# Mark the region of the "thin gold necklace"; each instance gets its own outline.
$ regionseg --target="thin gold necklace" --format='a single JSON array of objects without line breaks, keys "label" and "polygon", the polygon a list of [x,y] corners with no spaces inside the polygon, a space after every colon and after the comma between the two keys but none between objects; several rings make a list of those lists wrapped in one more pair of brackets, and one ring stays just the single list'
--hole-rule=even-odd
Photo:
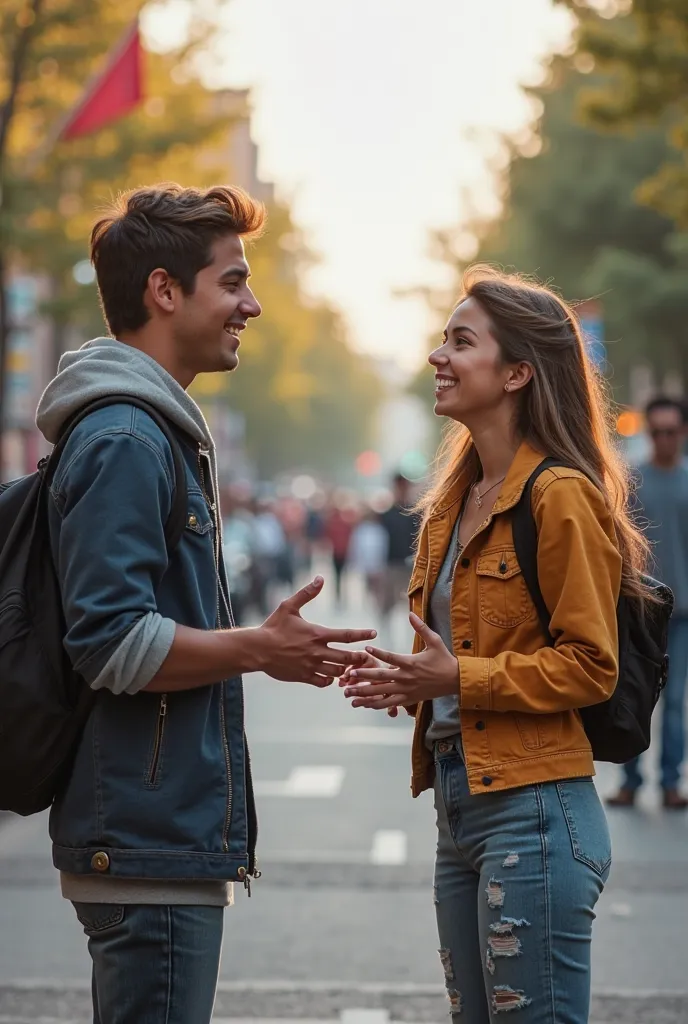
[{"label": "thin gold necklace", "polygon": [[477,480],[473,487],[475,504],[480,508],[482,507],[484,496],[505,480],[505,476],[504,476],[480,494],[477,489]]}]

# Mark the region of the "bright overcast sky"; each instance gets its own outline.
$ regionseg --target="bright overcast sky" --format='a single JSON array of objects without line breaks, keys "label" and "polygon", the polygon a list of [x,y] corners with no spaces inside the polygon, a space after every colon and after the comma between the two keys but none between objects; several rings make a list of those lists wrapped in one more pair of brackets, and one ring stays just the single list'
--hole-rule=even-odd
[{"label": "bright overcast sky", "polygon": [[442,280],[440,268],[428,257],[429,230],[461,222],[463,189],[485,193],[489,180],[476,144],[466,136],[472,131],[516,130],[530,120],[531,109],[518,84],[537,81],[543,56],[568,38],[568,15],[548,0],[233,0],[229,10],[224,66],[217,83],[253,89],[254,137],[260,148],[260,176],[276,183],[280,195],[291,200],[296,218],[322,259],[308,286],[332,299],[346,313],[355,347],[398,361],[405,368],[416,366],[425,353],[430,319],[422,302],[395,297],[396,290]]}]

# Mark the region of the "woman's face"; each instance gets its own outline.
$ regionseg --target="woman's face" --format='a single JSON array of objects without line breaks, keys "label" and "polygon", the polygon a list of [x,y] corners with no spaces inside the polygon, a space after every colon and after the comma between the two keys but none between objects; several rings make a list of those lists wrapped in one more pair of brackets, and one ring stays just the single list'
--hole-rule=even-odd
[{"label": "woman's face", "polygon": [[459,305],[449,318],[444,333],[444,343],[430,354],[429,361],[435,370],[435,414],[452,418],[469,426],[475,416],[497,410],[505,402],[511,403],[505,385],[513,377],[513,369],[502,362],[500,348],[490,329],[490,323],[486,313],[474,298],[468,298]]}]

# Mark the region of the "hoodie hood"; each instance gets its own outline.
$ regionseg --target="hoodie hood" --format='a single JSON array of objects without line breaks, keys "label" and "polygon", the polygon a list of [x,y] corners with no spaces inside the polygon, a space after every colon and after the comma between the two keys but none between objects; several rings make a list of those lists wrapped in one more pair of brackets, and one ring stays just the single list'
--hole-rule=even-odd
[{"label": "hoodie hood", "polygon": [[139,350],[112,338],[100,337],[86,343],[78,350],[65,353],[60,359],[57,375],[48,385],[39,401],[36,418],[38,428],[49,443],[55,444],[65,422],[84,405],[99,398],[112,394],[130,395],[147,401],[171,422],[207,448],[211,453],[214,463],[214,446],[207,423],[200,408],[175,379],[152,358]]}]

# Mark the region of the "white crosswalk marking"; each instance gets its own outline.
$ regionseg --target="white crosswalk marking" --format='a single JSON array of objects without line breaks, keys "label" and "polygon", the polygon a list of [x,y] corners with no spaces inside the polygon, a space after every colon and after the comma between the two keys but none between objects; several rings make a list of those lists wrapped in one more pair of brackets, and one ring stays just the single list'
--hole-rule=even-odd
[{"label": "white crosswalk marking", "polygon": [[371,863],[378,865],[404,865],[407,861],[407,836],[405,832],[397,830],[380,830],[375,833],[370,856]]},{"label": "white crosswalk marking", "polygon": [[343,1010],[340,1016],[340,1020],[341,1024],[388,1024],[390,1017],[389,1013],[383,1009],[363,1009],[351,1008]]},{"label": "white crosswalk marking", "polygon": [[254,789],[257,796],[273,796],[293,798],[332,798],[337,796],[341,790],[346,770],[340,766],[300,766],[293,769],[287,780],[283,781],[259,781],[254,784]]},{"label": "white crosswalk marking", "polygon": [[389,1019],[389,1015],[386,1010],[357,1010],[353,1008],[349,1010],[342,1010],[340,1017],[341,1024],[388,1024]]}]

